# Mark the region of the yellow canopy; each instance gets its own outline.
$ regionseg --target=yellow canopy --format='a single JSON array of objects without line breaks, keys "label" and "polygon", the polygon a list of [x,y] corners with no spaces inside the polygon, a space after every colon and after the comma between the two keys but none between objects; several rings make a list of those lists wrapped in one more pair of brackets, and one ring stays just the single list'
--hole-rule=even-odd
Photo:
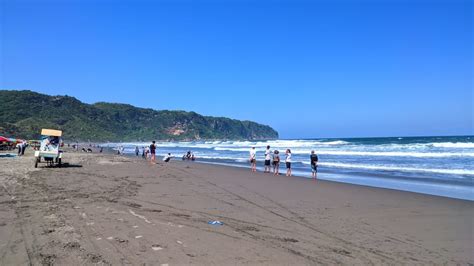
[{"label": "yellow canopy", "polygon": [[50,136],[55,136],[60,137],[62,136],[62,132],[61,130],[47,129],[43,129],[42,128],[41,135]]}]

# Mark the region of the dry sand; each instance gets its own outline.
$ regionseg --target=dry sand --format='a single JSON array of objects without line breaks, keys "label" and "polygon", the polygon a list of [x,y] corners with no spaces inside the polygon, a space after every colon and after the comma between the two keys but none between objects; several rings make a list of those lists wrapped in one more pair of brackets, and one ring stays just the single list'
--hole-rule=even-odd
[{"label": "dry sand", "polygon": [[[172,265],[233,265],[248,264],[252,265],[379,264],[473,264],[473,228],[474,206],[472,202],[391,190],[281,176],[276,177],[243,169],[173,161],[169,164],[152,165],[140,159],[101,154],[66,153],[64,161],[70,164],[62,168],[34,168],[31,153],[23,158],[0,159],[0,265],[50,264],[65,265],[91,264]],[[225,225],[215,226],[207,224],[212,220],[222,221]]]}]

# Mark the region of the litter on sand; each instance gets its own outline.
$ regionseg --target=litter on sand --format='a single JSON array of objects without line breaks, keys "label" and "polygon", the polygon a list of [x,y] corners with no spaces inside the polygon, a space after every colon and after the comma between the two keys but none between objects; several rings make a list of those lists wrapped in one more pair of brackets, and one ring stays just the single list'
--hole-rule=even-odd
[{"label": "litter on sand", "polygon": [[159,251],[164,249],[159,245],[155,244],[153,246],[152,244],[152,249],[155,251]]},{"label": "litter on sand", "polygon": [[209,221],[208,224],[211,225],[220,226],[224,225],[224,223],[220,221],[215,220],[213,221]]}]

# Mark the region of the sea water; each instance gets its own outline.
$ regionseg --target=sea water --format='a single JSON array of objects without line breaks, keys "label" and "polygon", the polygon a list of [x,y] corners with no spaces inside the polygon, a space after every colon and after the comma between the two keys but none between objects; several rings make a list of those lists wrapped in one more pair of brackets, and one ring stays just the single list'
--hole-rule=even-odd
[{"label": "sea water", "polygon": [[[258,166],[263,171],[264,153],[267,145],[271,145],[271,150],[279,150],[282,161],[280,172],[285,173],[284,157],[285,149],[291,149],[293,174],[300,177],[311,178],[311,173],[309,156],[313,149],[319,156],[319,179],[415,192],[463,199],[474,200],[474,136],[457,136],[455,137],[405,137],[383,138],[352,138],[330,139],[290,139],[259,141],[203,141],[181,142],[157,142],[157,155],[164,155],[170,153],[179,159],[188,151],[192,151],[199,162],[240,167],[249,167],[248,159],[251,147],[256,147]],[[134,153],[136,145],[140,148],[140,155],[144,146],[148,146],[150,142],[140,143],[108,143],[104,146],[115,148],[122,145],[125,149],[125,153]]]}]

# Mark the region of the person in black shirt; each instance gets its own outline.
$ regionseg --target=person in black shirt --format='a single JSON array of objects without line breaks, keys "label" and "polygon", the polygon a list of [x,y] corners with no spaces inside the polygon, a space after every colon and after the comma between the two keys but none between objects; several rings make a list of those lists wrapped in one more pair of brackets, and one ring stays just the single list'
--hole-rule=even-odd
[{"label": "person in black shirt", "polygon": [[155,141],[152,141],[152,144],[150,145],[151,161],[153,163],[155,163],[156,159],[156,146]]},{"label": "person in black shirt", "polygon": [[311,152],[310,159],[312,171],[312,176],[315,180],[317,176],[317,172],[318,162],[319,160],[317,155],[314,150],[312,151]]}]

